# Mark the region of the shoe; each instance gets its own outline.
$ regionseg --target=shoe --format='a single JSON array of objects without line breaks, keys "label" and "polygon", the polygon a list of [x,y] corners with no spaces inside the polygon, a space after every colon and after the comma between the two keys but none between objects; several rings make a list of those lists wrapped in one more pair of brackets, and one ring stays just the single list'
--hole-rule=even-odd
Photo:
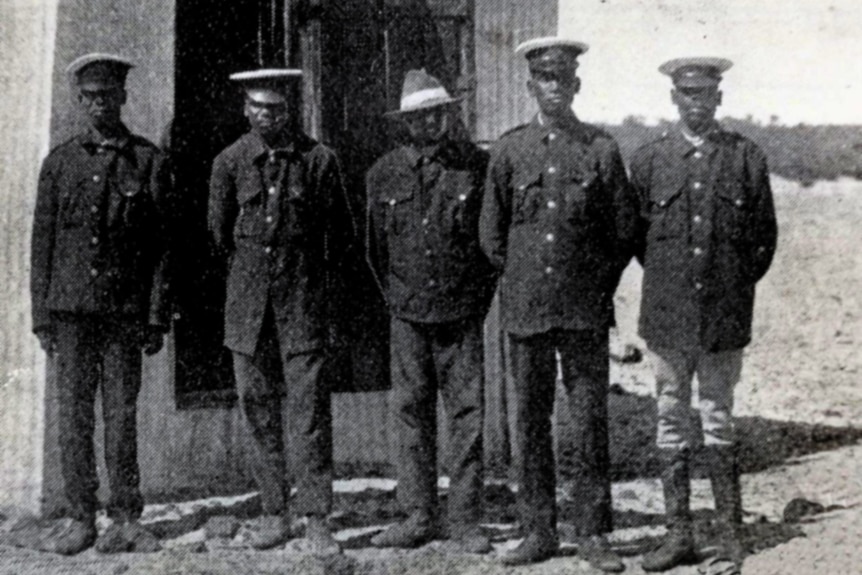
[{"label": "shoe", "polygon": [[578,547],[578,555],[590,564],[590,566],[603,572],[618,573],[625,570],[625,566],[621,559],[611,547],[605,536],[601,535],[582,538],[577,541]]},{"label": "shoe", "polygon": [[312,549],[312,553],[316,555],[332,555],[340,553],[342,550],[340,544],[335,540],[327,523],[325,517],[315,516],[313,515],[308,517],[308,521],[306,526],[305,537],[310,544]]},{"label": "shoe", "polygon": [[490,553],[493,549],[490,539],[478,524],[462,526],[451,530],[451,539],[458,545],[458,550],[464,553],[477,554],[485,554]]},{"label": "shoe", "polygon": [[162,548],[158,538],[137,520],[124,523],[122,527],[122,533],[124,538],[131,543],[131,551],[138,553],[154,553],[160,551]]},{"label": "shoe", "polygon": [[668,526],[668,532],[658,547],[645,554],[642,564],[643,570],[649,572],[662,572],[680,565],[696,563],[697,559],[692,532],[692,520],[690,510],[690,459],[688,450],[661,449],[662,481],[666,511],[666,522]]},{"label": "shoe", "polygon": [[376,547],[415,548],[423,545],[438,537],[440,529],[431,514],[424,512],[414,512],[405,520],[389,528],[371,539],[371,544]]},{"label": "shoe", "polygon": [[92,546],[96,539],[97,533],[94,520],[86,520],[64,519],[56,525],[44,540],[40,542],[38,548],[43,551],[64,555],[73,555],[81,552]]},{"label": "shoe", "polygon": [[290,537],[290,531],[287,520],[281,515],[263,515],[256,519],[253,524],[253,533],[250,540],[251,546],[255,549],[261,550],[270,549],[286,542]]},{"label": "shoe", "polygon": [[149,553],[157,552],[162,549],[159,540],[136,520],[128,521],[117,520],[112,523],[103,534],[98,537],[95,544],[96,551],[103,554],[124,553],[128,552]]},{"label": "shoe", "polygon": [[537,530],[529,533],[521,543],[515,548],[506,553],[501,560],[503,564],[509,566],[524,565],[543,561],[550,558],[556,554],[559,549],[559,542],[556,533],[549,531],[543,531]]},{"label": "shoe", "polygon": [[642,564],[643,570],[647,572],[660,572],[669,570],[677,566],[695,564],[698,559],[695,551],[694,542],[690,527],[672,527],[658,547],[645,554]]}]

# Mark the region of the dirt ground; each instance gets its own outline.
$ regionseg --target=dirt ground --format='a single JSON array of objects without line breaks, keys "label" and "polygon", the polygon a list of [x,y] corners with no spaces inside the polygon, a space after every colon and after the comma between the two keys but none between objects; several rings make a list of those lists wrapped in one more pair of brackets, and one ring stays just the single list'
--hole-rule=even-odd
[{"label": "dirt ground", "polygon": [[[862,182],[823,182],[806,189],[776,178],[774,185],[780,228],[779,248],[771,271],[758,287],[753,343],[747,350],[742,382],[736,392],[738,423],[743,452],[743,498],[746,515],[746,542],[750,552],[742,573],[760,574],[862,575],[862,388],[860,384],[862,328],[859,287],[862,279],[862,226]],[[121,575],[368,574],[554,575],[592,572],[578,559],[575,546],[565,544],[560,556],[536,566],[504,569],[497,561],[499,554],[517,543],[514,525],[514,496],[505,484],[491,483],[486,492],[487,526],[495,541],[496,551],[486,558],[452,553],[442,541],[408,553],[368,548],[369,535],[397,518],[392,481],[338,481],[334,522],[347,550],[343,556],[320,559],[303,554],[301,540],[276,551],[254,552],[247,548],[244,526],[232,539],[205,539],[205,523],[209,517],[230,515],[242,523],[256,512],[256,496],[148,506],[144,518],[161,537],[165,549],[159,553],[100,556],[91,550],[72,558],[61,558],[0,544],[0,575],[48,574]],[[619,384],[611,398],[615,525],[612,541],[625,558],[628,573],[641,573],[641,554],[661,535],[663,504],[651,454],[651,427],[654,423],[653,383],[647,362],[612,366],[612,383]],[[632,264],[617,295],[619,330],[614,344],[644,346],[635,334],[640,269]],[[710,516],[711,496],[707,480],[696,479],[693,490],[695,514],[703,534]],[[805,500],[813,514],[798,521],[785,511],[792,500]],[[0,516],[0,533],[22,522]],[[669,572],[680,575],[698,573],[693,565]]]}]

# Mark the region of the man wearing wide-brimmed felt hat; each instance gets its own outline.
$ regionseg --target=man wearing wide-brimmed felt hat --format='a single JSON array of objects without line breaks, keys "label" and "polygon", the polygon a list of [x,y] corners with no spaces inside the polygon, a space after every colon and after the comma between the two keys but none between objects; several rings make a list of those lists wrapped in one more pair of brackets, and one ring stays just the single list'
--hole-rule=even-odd
[{"label": "man wearing wide-brimmed felt hat", "polygon": [[613,322],[613,295],[622,271],[631,257],[636,207],[616,142],[602,130],[581,121],[570,108],[579,89],[578,58],[588,51],[585,43],[554,37],[529,40],[516,50],[526,58],[530,74],[527,87],[540,109],[532,121],[503,134],[492,153],[481,217],[480,235],[484,251],[502,273],[501,296],[502,323],[511,344],[511,367],[516,389],[517,427],[515,438],[522,454],[519,497],[525,540],[502,559],[506,564],[525,564],[549,558],[558,550],[556,487],[551,420],[559,355],[563,385],[574,428],[571,480],[566,487],[564,519],[572,523],[580,556],[603,571],[620,571],[625,567],[609,545],[605,535],[612,530],[608,420],[608,331]]},{"label": "man wearing wide-brimmed felt hat", "polygon": [[74,554],[92,545],[96,536],[95,520],[98,482],[93,439],[95,394],[100,391],[105,425],[105,456],[110,494],[106,507],[112,525],[96,542],[97,551],[157,549],[158,541],[137,523],[143,508],[137,457],[136,404],[141,384],[141,350],[150,355],[160,350],[164,333],[168,330],[167,267],[170,228],[167,201],[169,178],[165,157],[152,143],[130,132],[121,119],[121,110],[127,99],[125,81],[133,62],[116,54],[92,53],[76,58],[66,70],[87,128],[80,134],[53,149],[42,165],[34,217],[31,264],[32,329],[55,362],[61,466],[69,517],[66,523],[43,542],[42,549],[63,554]]},{"label": "man wearing wide-brimmed felt hat", "polygon": [[[238,73],[230,76],[244,92],[244,112],[251,130],[221,152],[214,160],[210,182],[209,226],[216,244],[228,260],[223,343],[231,351],[241,406],[256,448],[255,474],[260,491],[263,514],[257,521],[251,545],[260,549],[278,546],[291,537],[291,516],[307,517],[306,537],[316,553],[339,550],[326,522],[332,506],[332,443],[330,387],[327,371],[332,341],[332,303],[337,300],[334,280],[353,239],[354,228],[335,152],[310,138],[298,126],[299,111],[292,96],[303,73],[294,69],[264,69]],[[296,477],[297,496],[290,503],[290,474]],[[291,471],[286,464],[288,447],[297,466]]]},{"label": "man wearing wide-brimmed felt hat", "polygon": [[399,109],[387,115],[404,123],[409,141],[379,159],[367,174],[368,210],[368,260],[391,313],[391,357],[393,397],[399,443],[398,468],[398,501],[409,518],[372,539],[372,544],[383,547],[416,547],[443,534],[437,497],[436,406],[438,390],[443,398],[450,431],[449,450],[450,490],[448,500],[448,534],[467,552],[485,553],[491,550],[489,538],[480,529],[483,474],[483,320],[493,295],[495,274],[478,243],[478,220],[488,155],[471,142],[455,136],[459,99],[451,97],[437,79],[418,69],[406,73]]},{"label": "man wearing wide-brimmed felt hat", "polygon": [[646,555],[642,566],[648,571],[663,571],[696,559],[689,506],[691,461],[699,444],[690,419],[692,380],[697,374],[704,456],[712,484],[721,541],[710,572],[737,573],[744,558],[738,535],[742,514],[739,472],[732,418],[733,390],[741,375],[743,348],[750,342],[755,285],[769,268],[776,246],[777,230],[766,159],[762,151],[747,138],[722,128],[714,118],[723,97],[718,85],[732,62],[711,56],[672,59],[658,68],[674,82],[671,97],[679,112],[680,123],[657,140],[636,151],[631,164],[632,181],[639,193],[641,220],[637,255],[645,269],[639,331],[647,343],[656,377],[658,404],[657,442],[660,454],[668,533],[660,546]]}]

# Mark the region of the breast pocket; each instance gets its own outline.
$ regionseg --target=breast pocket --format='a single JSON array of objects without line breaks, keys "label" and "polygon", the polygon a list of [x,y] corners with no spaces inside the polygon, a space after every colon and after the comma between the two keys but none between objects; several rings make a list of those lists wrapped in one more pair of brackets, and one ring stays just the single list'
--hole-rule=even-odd
[{"label": "breast pocket", "polygon": [[512,203],[512,225],[536,222],[543,197],[542,174],[537,174],[525,174],[515,180],[514,185]]},{"label": "breast pocket", "polygon": [[584,172],[572,172],[565,178],[563,190],[563,196],[564,208],[566,216],[570,221],[576,221],[583,220],[587,214],[588,204],[588,200],[599,183],[598,173],[591,170]]},{"label": "breast pocket", "polygon": [[746,240],[751,224],[751,206],[743,185],[735,182],[725,182],[718,185],[716,192],[716,200],[714,208],[714,225],[717,233],[722,237],[737,241]]},{"label": "breast pocket", "polygon": [[239,238],[248,237],[255,237],[263,234],[265,230],[265,218],[263,202],[261,191],[258,189],[241,188],[237,195],[237,200],[239,208],[237,218],[235,225],[235,237]]},{"label": "breast pocket", "polygon": [[413,195],[411,191],[397,191],[383,194],[379,200],[381,202],[385,215],[384,221],[387,234],[394,235],[399,235],[404,233],[410,228],[411,220],[415,215],[412,203]]},{"label": "breast pocket", "polygon": [[687,216],[682,196],[682,189],[659,189],[651,195],[650,205],[650,228],[649,235],[656,240],[675,238],[684,236],[687,229]]}]

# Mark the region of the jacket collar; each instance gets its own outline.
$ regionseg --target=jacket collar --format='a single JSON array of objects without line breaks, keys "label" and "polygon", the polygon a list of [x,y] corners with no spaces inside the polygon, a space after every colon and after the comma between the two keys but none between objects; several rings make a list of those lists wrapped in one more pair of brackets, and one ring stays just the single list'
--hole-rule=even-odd
[{"label": "jacket collar", "polygon": [[557,122],[552,126],[546,118],[541,113],[537,113],[534,117],[529,126],[536,138],[546,143],[549,141],[549,137],[552,132],[557,134],[561,133],[568,137],[570,140],[580,142],[584,144],[590,144],[598,133],[597,129],[583,122],[573,112],[561,122]]},{"label": "jacket collar", "polygon": [[99,149],[103,149],[121,151],[126,151],[132,143],[132,134],[124,124],[120,125],[120,134],[114,138],[106,139],[93,128],[88,129],[78,137],[78,141],[88,152],[92,153]]},{"label": "jacket collar", "polygon": [[670,141],[676,155],[685,157],[697,150],[699,150],[708,156],[715,150],[720,143],[724,131],[718,122],[714,122],[713,127],[703,136],[703,143],[699,146],[695,146],[685,135],[683,125],[679,122],[670,135]]},{"label": "jacket collar", "polygon": [[286,142],[284,146],[275,148],[271,148],[257,132],[251,131],[244,136],[243,141],[246,154],[253,162],[261,162],[273,156],[286,157],[291,158],[297,155],[305,153],[314,146],[315,141],[303,132],[299,131],[291,135],[285,133],[284,141]]}]

